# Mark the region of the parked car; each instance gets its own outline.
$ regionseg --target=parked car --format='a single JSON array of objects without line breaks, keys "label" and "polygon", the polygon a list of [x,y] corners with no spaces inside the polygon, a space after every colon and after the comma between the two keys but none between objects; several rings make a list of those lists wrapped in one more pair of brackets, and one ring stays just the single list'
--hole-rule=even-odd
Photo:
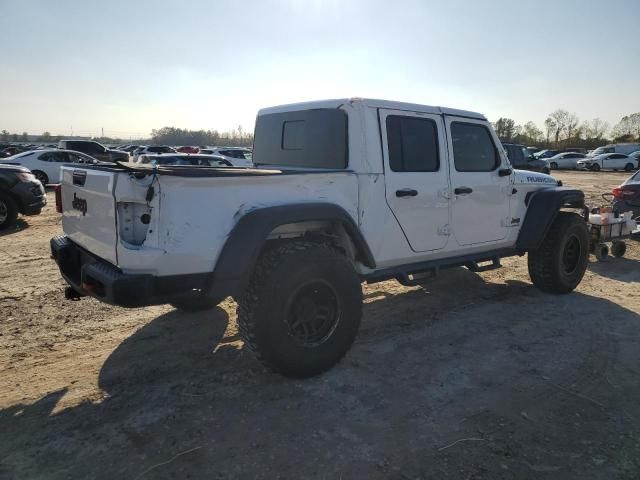
[{"label": "parked car", "polygon": [[60,140],[57,147],[62,150],[70,150],[83,153],[103,162],[110,162],[114,163],[120,161],[126,162],[129,161],[129,155],[125,152],[108,148],[95,141],[81,140]]},{"label": "parked car", "polygon": [[609,153],[629,154],[635,151],[640,150],[640,143],[622,143],[618,144],[611,144],[596,148],[594,151],[589,152],[588,156],[596,156]]},{"label": "parked car", "polygon": [[0,151],[0,157],[6,158],[14,155],[29,150],[25,148],[20,146],[9,146]]},{"label": "parked car", "polygon": [[588,156],[577,162],[577,168],[579,169],[596,171],[605,170],[612,170],[616,171],[620,170],[631,171],[637,167],[637,160],[624,154],[614,153],[608,153],[591,157]]},{"label": "parked car", "polygon": [[16,222],[18,214],[30,216],[39,214],[47,202],[46,194],[44,187],[28,169],[21,166],[0,164],[0,229],[6,228],[12,225]]},{"label": "parked car", "polygon": [[618,187],[613,189],[612,193],[614,198],[612,204],[614,211],[622,212],[633,211],[633,218],[640,218],[640,171],[638,171]]},{"label": "parked car", "polygon": [[549,174],[550,170],[550,165],[548,161],[543,159],[538,159],[533,156],[525,146],[517,144],[502,143],[502,144],[513,167],[518,169],[525,170],[536,171]]},{"label": "parked car", "polygon": [[132,154],[136,149],[140,148],[140,145],[127,145],[117,149],[123,151],[124,151],[130,154]]},{"label": "parked car", "polygon": [[235,166],[251,167],[253,166],[251,149],[240,147],[208,147],[200,150],[200,153],[209,154],[214,154],[223,156]]},{"label": "parked car", "polygon": [[251,352],[270,369],[290,377],[310,377],[330,369],[347,353],[357,334],[362,315],[363,299],[361,283],[396,279],[406,286],[416,285],[445,268],[464,266],[474,272],[500,268],[500,257],[528,254],[528,271],[533,284],[544,292],[560,294],[572,292],[582,279],[588,264],[589,234],[582,215],[564,209],[584,209],[584,192],[558,187],[558,181],[549,175],[513,170],[489,121],[482,114],[452,109],[368,99],[339,99],[261,109],[256,120],[254,159],[257,168],[199,169],[186,173],[177,168],[153,169],[135,176],[118,167],[63,168],[60,202],[64,235],[51,238],[51,253],[68,285],[68,299],[90,295],[103,302],[129,307],[168,303],[187,311],[211,309],[229,295],[237,299],[239,332]]},{"label": "parked car", "polygon": [[231,163],[223,157],[218,155],[190,154],[179,154],[144,154],[139,156],[137,163],[140,164],[165,165],[199,166],[232,167]]},{"label": "parked car", "polygon": [[94,157],[76,151],[53,149],[45,150],[34,150],[21,153],[0,161],[0,164],[9,164],[20,165],[28,168],[43,185],[54,184],[60,183],[60,169],[62,165],[77,164],[93,164],[99,162]]},{"label": "parked car", "polygon": [[566,152],[560,153],[552,157],[548,158],[549,164],[551,169],[577,169],[577,162],[582,159],[586,158],[586,154],[582,153],[572,152]]},{"label": "parked car", "polygon": [[556,155],[556,154],[561,153],[560,150],[554,149],[546,149],[535,153],[534,156],[535,158],[542,159],[549,158]]},{"label": "parked car", "polygon": [[638,168],[640,168],[640,149],[629,154],[629,157],[634,158],[638,161]]},{"label": "parked car", "polygon": [[569,152],[587,154],[587,149],[583,148],[573,147],[569,148],[567,148],[563,149],[563,152]]},{"label": "parked car", "polygon": [[180,153],[184,153],[195,154],[199,153],[199,148],[194,146],[182,146],[177,148],[176,147],[176,151]]},{"label": "parked car", "polygon": [[156,145],[152,146],[140,146],[132,152],[132,157],[131,162],[137,162],[140,155],[151,153],[159,154],[168,153],[177,153],[173,147],[167,146],[161,146]]}]

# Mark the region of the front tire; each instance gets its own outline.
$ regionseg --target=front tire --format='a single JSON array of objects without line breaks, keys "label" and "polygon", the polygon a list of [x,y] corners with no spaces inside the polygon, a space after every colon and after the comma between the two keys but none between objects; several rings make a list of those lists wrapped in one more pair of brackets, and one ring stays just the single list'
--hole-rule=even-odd
[{"label": "front tire", "polygon": [[633,164],[629,163],[628,162],[625,166],[624,170],[627,172],[631,172],[634,168]]},{"label": "front tire", "polygon": [[238,322],[240,332],[246,344],[266,367],[275,372],[291,378],[305,378],[320,374],[338,363],[350,348],[357,334],[362,314],[362,292],[360,279],[348,259],[329,245],[312,242],[298,241],[284,244],[265,253],[257,262],[251,281],[238,303]]},{"label": "front tire", "polygon": [[550,167],[553,171],[554,170],[558,169],[558,164],[556,162],[552,162],[550,163]]},{"label": "front tire", "polygon": [[599,172],[601,168],[600,168],[599,164],[594,164],[593,166],[592,164],[591,170],[595,172]]},{"label": "front tire", "polygon": [[619,258],[623,257],[626,252],[626,243],[623,241],[613,241],[612,244],[611,252],[613,256]]},{"label": "front tire", "polygon": [[43,172],[38,170],[34,170],[32,173],[36,177],[37,181],[38,179],[43,186],[45,186],[49,183],[49,179],[47,175]]},{"label": "front tire", "polygon": [[4,193],[0,192],[0,230],[7,228],[15,224],[18,214],[18,206],[15,201],[11,197]]},{"label": "front tire", "polygon": [[549,231],[538,249],[528,253],[528,268],[531,281],[536,287],[545,292],[561,294],[573,291],[581,281],[587,268],[589,251],[589,234],[586,223],[578,214],[567,212],[559,212]]}]

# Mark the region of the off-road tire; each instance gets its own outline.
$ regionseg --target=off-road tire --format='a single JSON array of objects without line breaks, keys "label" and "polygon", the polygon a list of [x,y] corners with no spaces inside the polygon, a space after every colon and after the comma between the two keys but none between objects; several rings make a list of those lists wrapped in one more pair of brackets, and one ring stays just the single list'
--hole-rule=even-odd
[{"label": "off-road tire", "polygon": [[600,167],[598,164],[594,164],[591,168],[591,170],[595,172],[599,172],[601,168]]},{"label": "off-road tire", "polygon": [[554,170],[558,169],[558,164],[556,162],[552,162],[550,163],[550,167],[553,171]]},{"label": "off-road tire", "polygon": [[531,281],[536,287],[545,292],[561,294],[570,292],[575,289],[582,279],[588,264],[589,246],[589,234],[586,223],[583,218],[574,213],[560,211],[539,248],[528,253],[528,268]]},{"label": "off-road tire", "polygon": [[623,257],[626,252],[626,243],[623,241],[613,241],[612,243],[611,250],[611,254],[615,257],[619,258]]},{"label": "off-road tire", "polygon": [[49,179],[46,173],[43,172],[38,170],[35,170],[31,173],[43,184],[41,185],[45,186],[49,183]]},{"label": "off-road tire", "polygon": [[0,192],[0,212],[3,218],[0,221],[0,230],[7,228],[15,224],[18,214],[18,206],[14,200],[8,195],[4,193]]},{"label": "off-road tire", "polygon": [[171,305],[177,309],[186,312],[197,312],[210,310],[217,306],[223,299],[219,298],[210,297],[202,295],[193,295],[195,296],[183,300],[171,302]]},{"label": "off-road tire", "polygon": [[[268,369],[291,378],[305,378],[320,374],[338,363],[350,348],[357,334],[362,314],[362,290],[360,280],[352,265],[344,255],[330,245],[308,241],[295,241],[283,244],[263,254],[257,262],[251,279],[244,293],[238,300],[237,316],[240,333],[246,345]],[[320,330],[315,334],[324,335],[313,340],[309,338],[301,340],[300,335],[314,336],[314,330]]]}]

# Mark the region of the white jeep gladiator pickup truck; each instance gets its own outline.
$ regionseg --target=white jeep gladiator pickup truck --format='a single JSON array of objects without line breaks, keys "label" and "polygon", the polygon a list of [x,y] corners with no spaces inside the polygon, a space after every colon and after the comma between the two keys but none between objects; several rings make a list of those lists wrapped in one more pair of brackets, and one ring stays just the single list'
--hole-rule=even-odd
[{"label": "white jeep gladiator pickup truck", "polygon": [[461,266],[477,272],[499,267],[501,257],[527,254],[531,282],[546,293],[570,293],[580,282],[587,266],[589,239],[586,223],[577,211],[584,210],[583,192],[562,187],[551,175],[514,170],[487,119],[481,114],[453,109],[366,99],[341,99],[289,105],[260,110],[256,122],[253,158],[256,168],[223,168],[180,166],[139,167],[104,165],[63,168],[61,189],[56,193],[65,235],[51,239],[52,255],[69,286],[65,293],[70,297],[90,296],[112,304],[129,307],[169,303],[182,310],[210,309],[229,295],[237,300],[239,328],[247,345],[266,366],[288,377],[308,377],[329,369],[348,351],[356,336],[362,313],[361,283],[395,279],[406,285],[417,285],[443,268]]}]

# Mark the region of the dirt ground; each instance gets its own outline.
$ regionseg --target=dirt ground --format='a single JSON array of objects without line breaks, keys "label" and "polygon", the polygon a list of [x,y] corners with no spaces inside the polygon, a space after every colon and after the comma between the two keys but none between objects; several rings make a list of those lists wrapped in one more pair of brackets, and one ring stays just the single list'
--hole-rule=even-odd
[{"label": "dirt ground", "polygon": [[[525,258],[504,259],[505,268],[476,275],[462,268],[447,271],[425,287],[405,288],[393,281],[365,286],[366,307],[360,334],[345,360],[325,375],[305,381],[290,381],[265,371],[244,348],[237,334],[235,305],[231,299],[205,314],[182,314],[167,306],[128,310],[104,305],[90,298],[74,302],[63,299],[63,283],[48,253],[48,238],[62,231],[51,200],[42,216],[24,218],[16,228],[0,237],[0,479],[154,478],[481,479],[640,479],[640,244],[630,241],[626,258],[597,263],[593,256],[585,278],[575,293],[561,296],[543,294],[530,285]],[[623,174],[574,172],[556,174],[566,185],[584,188],[593,203],[627,176]]]}]

